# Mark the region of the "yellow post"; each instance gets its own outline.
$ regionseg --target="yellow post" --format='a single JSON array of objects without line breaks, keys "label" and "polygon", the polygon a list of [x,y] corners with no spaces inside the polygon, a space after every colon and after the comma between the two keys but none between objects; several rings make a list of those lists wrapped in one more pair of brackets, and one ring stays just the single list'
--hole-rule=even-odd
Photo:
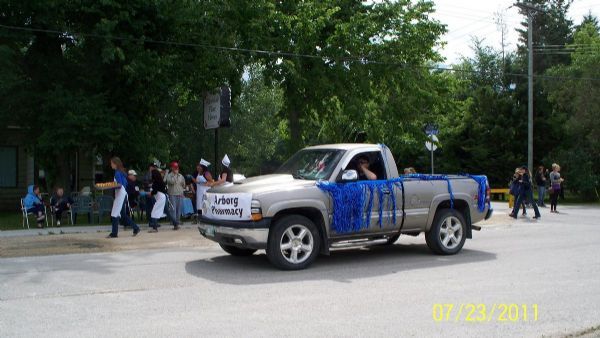
[{"label": "yellow post", "polygon": [[514,196],[510,194],[509,195],[509,208],[513,208],[514,206]]}]

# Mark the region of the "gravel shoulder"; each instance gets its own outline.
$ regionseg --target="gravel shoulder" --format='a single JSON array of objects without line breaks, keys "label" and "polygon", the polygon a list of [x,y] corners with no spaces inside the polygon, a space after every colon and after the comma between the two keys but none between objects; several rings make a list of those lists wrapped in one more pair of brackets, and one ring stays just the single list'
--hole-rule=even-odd
[{"label": "gravel shoulder", "polygon": [[72,234],[64,234],[10,237],[0,237],[0,257],[42,256],[47,255],[105,252],[110,252],[131,250],[200,247],[209,246],[210,242],[202,237],[194,226],[188,225],[177,231],[173,231],[170,227],[164,227],[157,233],[148,233],[144,227],[137,237],[133,237],[131,231],[120,231],[118,238],[108,240],[106,231],[101,231]]}]

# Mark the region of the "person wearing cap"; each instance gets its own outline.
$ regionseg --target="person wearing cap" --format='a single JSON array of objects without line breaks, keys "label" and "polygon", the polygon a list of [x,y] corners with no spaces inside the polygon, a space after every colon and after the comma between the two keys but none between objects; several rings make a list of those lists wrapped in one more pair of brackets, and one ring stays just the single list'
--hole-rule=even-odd
[{"label": "person wearing cap", "polygon": [[134,170],[129,170],[127,173],[127,184],[126,188],[127,196],[127,200],[123,208],[121,217],[121,221],[122,225],[127,226],[123,221],[125,219],[124,215],[132,215],[131,210],[137,207],[138,203],[138,198],[140,194],[140,189],[138,185],[137,176],[137,172]]},{"label": "person wearing cap", "polygon": [[228,186],[233,184],[233,175],[232,171],[230,167],[231,162],[227,154],[223,157],[222,162],[223,168],[218,180],[213,183],[213,186],[224,185],[224,186]]},{"label": "person wearing cap", "polygon": [[171,218],[174,226],[174,230],[178,230],[180,222],[183,206],[184,191],[186,186],[185,178],[179,171],[179,166],[178,162],[174,161],[170,164],[171,171],[165,175],[165,181],[167,185],[167,190],[169,197],[170,202],[170,206],[172,206]]},{"label": "person wearing cap", "polygon": [[523,165],[520,169],[521,179],[520,178],[521,188],[519,193],[517,196],[513,209],[513,211],[510,216],[516,219],[521,204],[525,201],[529,201],[533,208],[535,213],[534,219],[540,219],[541,217],[538,207],[533,197],[533,192],[532,185],[531,176],[527,167]]},{"label": "person wearing cap", "polygon": [[208,169],[208,167],[212,164],[204,159],[201,159],[197,166],[196,171],[192,176],[192,181],[196,186],[196,210],[198,214],[202,214],[202,204],[204,200],[204,196],[206,192],[211,186],[214,181],[212,175]]}]

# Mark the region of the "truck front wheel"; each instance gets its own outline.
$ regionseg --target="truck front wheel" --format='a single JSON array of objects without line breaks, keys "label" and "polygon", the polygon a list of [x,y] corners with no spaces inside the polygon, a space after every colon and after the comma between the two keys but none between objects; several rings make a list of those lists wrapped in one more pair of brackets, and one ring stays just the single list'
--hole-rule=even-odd
[{"label": "truck front wheel", "polygon": [[437,254],[444,255],[450,255],[458,253],[463,247],[466,237],[466,223],[462,214],[456,210],[452,209],[442,209],[437,212],[430,230],[425,234],[426,242],[431,251]]},{"label": "truck front wheel", "polygon": [[306,268],[315,260],[319,253],[321,242],[318,230],[314,223],[309,219],[303,216],[297,215],[289,215],[282,218],[275,222],[271,229],[266,252],[269,260],[276,267],[283,270],[298,270]]}]

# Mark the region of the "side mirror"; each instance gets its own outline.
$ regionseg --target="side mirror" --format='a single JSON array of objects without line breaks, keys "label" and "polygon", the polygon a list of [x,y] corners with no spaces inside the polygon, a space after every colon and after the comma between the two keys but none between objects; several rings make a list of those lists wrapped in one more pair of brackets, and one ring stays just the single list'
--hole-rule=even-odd
[{"label": "side mirror", "polygon": [[342,174],[341,180],[344,182],[357,181],[358,179],[358,174],[356,170],[344,170]]}]

